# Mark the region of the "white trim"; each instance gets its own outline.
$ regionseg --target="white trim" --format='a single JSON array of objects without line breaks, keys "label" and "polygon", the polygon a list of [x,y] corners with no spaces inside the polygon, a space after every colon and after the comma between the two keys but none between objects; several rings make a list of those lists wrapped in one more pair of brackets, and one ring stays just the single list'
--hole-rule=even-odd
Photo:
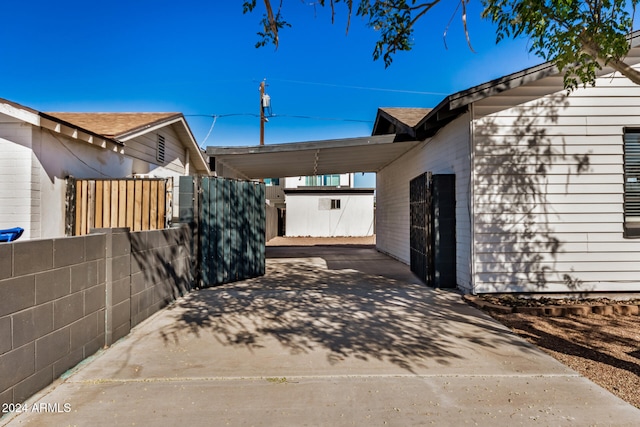
[{"label": "white trim", "polygon": [[4,114],[11,117],[15,118],[36,126],[40,126],[40,117],[38,114],[19,108],[18,108],[6,103],[0,103],[0,114]]}]

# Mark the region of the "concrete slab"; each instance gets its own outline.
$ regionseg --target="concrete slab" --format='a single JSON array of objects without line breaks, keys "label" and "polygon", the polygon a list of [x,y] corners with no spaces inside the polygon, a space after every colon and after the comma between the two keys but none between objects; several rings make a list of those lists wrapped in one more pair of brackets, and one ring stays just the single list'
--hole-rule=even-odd
[{"label": "concrete slab", "polygon": [[316,248],[270,250],[266,277],[195,292],[133,329],[130,335],[90,360],[60,381],[30,400],[26,412],[3,418],[7,425],[307,425],[617,425],[639,425],[640,410],[615,397],[516,336],[484,314],[462,302],[458,294],[430,289],[420,284],[406,266],[368,248]]}]

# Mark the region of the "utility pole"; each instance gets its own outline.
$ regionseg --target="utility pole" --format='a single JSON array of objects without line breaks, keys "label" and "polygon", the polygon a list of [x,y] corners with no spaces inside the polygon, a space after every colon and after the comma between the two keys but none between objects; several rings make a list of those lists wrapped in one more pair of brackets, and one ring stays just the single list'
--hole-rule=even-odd
[{"label": "utility pole", "polygon": [[263,80],[260,84],[260,146],[264,145],[264,125],[266,120],[264,112],[264,107],[265,85],[265,81]]}]

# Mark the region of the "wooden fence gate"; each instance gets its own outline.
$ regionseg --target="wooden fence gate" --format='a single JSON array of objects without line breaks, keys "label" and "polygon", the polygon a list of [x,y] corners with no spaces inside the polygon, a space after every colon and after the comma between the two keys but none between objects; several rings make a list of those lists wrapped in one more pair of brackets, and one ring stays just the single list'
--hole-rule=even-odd
[{"label": "wooden fence gate", "polygon": [[69,178],[67,183],[66,234],[72,236],[88,234],[91,228],[104,228],[127,227],[132,231],[142,231],[166,228],[170,226],[172,215],[172,178],[162,179],[151,178],[115,179],[79,179]]}]

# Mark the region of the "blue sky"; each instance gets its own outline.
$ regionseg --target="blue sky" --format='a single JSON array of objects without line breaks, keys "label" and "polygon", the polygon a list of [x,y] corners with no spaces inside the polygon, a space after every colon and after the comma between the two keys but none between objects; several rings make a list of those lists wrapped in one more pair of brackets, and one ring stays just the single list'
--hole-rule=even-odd
[{"label": "blue sky", "polygon": [[266,78],[274,115],[266,125],[265,138],[266,144],[370,135],[378,107],[433,107],[446,95],[542,62],[527,51],[527,40],[508,41],[495,45],[495,27],[480,19],[480,1],[473,2],[469,11],[469,29],[475,53],[466,45],[459,14],[450,22],[446,50],[442,38],[457,2],[445,1],[420,22],[413,51],[396,55],[393,64],[386,70],[382,61],[373,61],[371,55],[377,36],[360,18],[352,18],[349,33],[345,34],[346,15],[344,5],[339,3],[335,24],[331,25],[330,9],[314,8],[311,1],[284,0],[284,15],[294,26],[281,32],[279,49],[269,46],[256,50],[261,12],[242,15],[242,0],[222,1],[113,0],[106,2],[33,0],[28,2],[6,2],[3,6],[3,23],[0,27],[0,97],[43,111],[178,111],[185,114],[198,142],[204,146],[256,145],[259,137],[259,82]]}]

